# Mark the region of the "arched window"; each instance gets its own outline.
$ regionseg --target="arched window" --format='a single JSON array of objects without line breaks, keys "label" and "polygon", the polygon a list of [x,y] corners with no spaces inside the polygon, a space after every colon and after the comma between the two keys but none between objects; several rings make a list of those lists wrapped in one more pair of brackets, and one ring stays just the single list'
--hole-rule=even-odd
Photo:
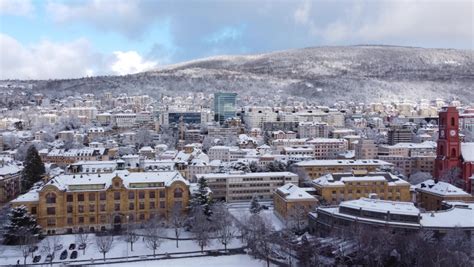
[{"label": "arched window", "polygon": [[451,119],[451,126],[455,126],[455,119],[453,116]]},{"label": "arched window", "polygon": [[180,188],[176,188],[174,191],[174,198],[181,198],[183,194],[183,190]]},{"label": "arched window", "polygon": [[454,148],[452,148],[451,153],[451,157],[456,157],[456,149]]},{"label": "arched window", "polygon": [[48,193],[46,196],[46,203],[50,204],[51,203],[56,203],[56,195],[53,193]]}]

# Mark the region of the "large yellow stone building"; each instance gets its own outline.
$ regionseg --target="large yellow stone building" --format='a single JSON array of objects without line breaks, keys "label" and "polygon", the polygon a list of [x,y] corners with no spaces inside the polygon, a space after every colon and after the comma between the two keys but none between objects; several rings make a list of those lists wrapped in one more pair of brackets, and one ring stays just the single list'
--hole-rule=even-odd
[{"label": "large yellow stone building", "polygon": [[357,199],[364,197],[368,197],[373,194],[376,194],[378,198],[385,200],[404,201],[410,201],[410,184],[396,176],[388,172],[378,172],[354,171],[351,173],[341,173],[327,174],[317,179],[313,180],[313,185],[316,190],[316,194],[321,198],[319,199],[327,204],[338,204],[343,201]]},{"label": "large yellow stone building", "polygon": [[81,231],[95,231],[109,229],[120,229],[124,224],[131,223],[139,224],[157,216],[162,217],[167,217],[173,209],[179,209],[184,213],[189,201],[189,182],[182,177],[178,171],[152,172],[131,172],[124,170],[119,170],[111,173],[99,173],[60,175],[50,180],[43,186],[33,189],[26,194],[19,197],[12,202],[14,206],[24,205],[28,207],[31,214],[35,215],[40,226],[48,233],[69,233]]},{"label": "large yellow stone building", "polygon": [[366,160],[312,160],[299,162],[295,164],[298,173],[307,175],[309,178],[314,179],[318,178],[326,174],[350,172],[354,170],[365,170],[371,172],[375,171],[380,168],[392,166],[392,164],[388,162],[381,160],[368,159]]},{"label": "large yellow stone building", "polygon": [[274,211],[277,216],[285,220],[295,220],[291,217],[297,217],[301,215],[302,212],[306,219],[308,213],[315,210],[318,203],[318,201],[315,197],[311,195],[303,188],[298,187],[296,184],[288,183],[280,187],[275,191],[273,200],[274,202]]}]

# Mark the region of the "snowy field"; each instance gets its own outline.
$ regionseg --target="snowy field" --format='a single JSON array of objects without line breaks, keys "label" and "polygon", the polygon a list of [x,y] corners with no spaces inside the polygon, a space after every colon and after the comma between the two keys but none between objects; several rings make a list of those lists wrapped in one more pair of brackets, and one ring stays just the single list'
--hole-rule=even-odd
[{"label": "snowy field", "polygon": [[[103,262],[103,255],[98,250],[96,244],[95,235],[90,235],[91,242],[87,246],[85,256],[82,250],[78,250],[78,257],[74,260],[69,259],[71,252],[68,248],[71,243],[75,243],[75,235],[58,235],[61,241],[63,248],[55,253],[54,262],[65,262],[82,261],[82,263],[89,263],[98,261]],[[106,258],[115,258],[135,256],[142,256],[147,255],[152,258],[153,251],[147,247],[141,238],[133,245],[134,251],[130,252],[130,244],[125,242],[123,237],[119,236],[115,236],[113,246],[110,252],[106,254]],[[176,240],[163,239],[163,242],[160,247],[156,252],[156,254],[183,252],[200,252],[200,248],[195,241],[189,240],[179,240],[179,248],[176,248]],[[0,245],[0,265],[16,264],[18,259],[23,264],[23,258],[19,246],[10,246]],[[48,238],[53,237],[47,237],[38,244],[39,249],[33,255],[41,255],[40,263],[44,263],[47,253],[41,251],[42,246]],[[224,249],[223,245],[219,241],[214,239],[209,246],[203,249],[209,250]],[[240,239],[234,238],[228,248],[238,248],[242,246]],[[58,258],[64,249],[68,249],[68,258],[62,261]],[[172,237],[171,233],[172,229],[165,229],[162,235]],[[181,238],[190,238],[189,232],[183,231]],[[27,264],[32,263],[32,257],[27,257]]]},{"label": "snowy field", "polygon": [[166,260],[150,261],[132,262],[112,264],[97,265],[100,266],[125,267],[127,266],[134,267],[138,266],[143,267],[186,267],[199,266],[203,266],[234,267],[266,267],[266,262],[257,259],[253,259],[251,256],[245,255],[232,255],[228,256],[210,257],[189,258],[179,259]]},{"label": "snowy field", "polygon": [[[249,207],[250,207],[250,203],[229,203],[231,204],[227,204],[229,212],[239,221],[243,220],[251,215]],[[285,226],[283,222],[276,216],[273,210],[273,204],[270,202],[262,202],[264,201],[260,202],[261,205],[265,205],[269,208],[267,209],[261,210],[260,215],[261,215],[269,220],[273,225],[276,231],[277,230],[281,230]]]}]

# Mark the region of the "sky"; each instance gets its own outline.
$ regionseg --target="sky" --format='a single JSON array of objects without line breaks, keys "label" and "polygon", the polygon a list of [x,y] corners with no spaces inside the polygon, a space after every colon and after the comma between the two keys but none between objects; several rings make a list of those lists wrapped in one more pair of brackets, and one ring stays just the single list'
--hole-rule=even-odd
[{"label": "sky", "polygon": [[307,47],[370,44],[377,44],[441,48],[474,49],[474,0],[266,0],[80,0],[0,0],[0,79],[45,79],[74,78],[98,75],[120,75],[136,73],[180,62],[219,55],[252,54]]}]

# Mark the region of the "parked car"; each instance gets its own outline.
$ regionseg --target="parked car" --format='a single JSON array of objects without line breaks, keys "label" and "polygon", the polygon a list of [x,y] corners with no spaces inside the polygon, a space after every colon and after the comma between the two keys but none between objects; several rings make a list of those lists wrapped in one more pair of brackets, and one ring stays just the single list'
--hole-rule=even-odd
[{"label": "parked car", "polygon": [[46,258],[45,259],[45,263],[49,263],[52,262],[53,258],[54,260],[54,254],[48,254]]},{"label": "parked car", "polygon": [[71,243],[69,247],[69,250],[74,250],[76,248],[76,244],[75,243]]},{"label": "parked car", "polygon": [[84,250],[86,248],[86,244],[80,244],[78,247],[79,250]]},{"label": "parked car", "polygon": [[76,259],[78,254],[78,253],[75,249],[74,252],[73,250],[70,256],[70,259]]},{"label": "parked car", "polygon": [[55,246],[55,251],[58,251],[63,249],[63,245],[61,244]]},{"label": "parked car", "polygon": [[33,263],[37,263],[40,262],[41,258],[41,255],[36,255],[35,257],[34,255],[33,262]]},{"label": "parked car", "polygon": [[67,259],[68,255],[68,254],[67,250],[65,250],[61,253],[60,257],[60,261],[61,260]]},{"label": "parked car", "polygon": [[38,250],[38,246],[33,246],[29,248],[29,252],[32,253]]}]

